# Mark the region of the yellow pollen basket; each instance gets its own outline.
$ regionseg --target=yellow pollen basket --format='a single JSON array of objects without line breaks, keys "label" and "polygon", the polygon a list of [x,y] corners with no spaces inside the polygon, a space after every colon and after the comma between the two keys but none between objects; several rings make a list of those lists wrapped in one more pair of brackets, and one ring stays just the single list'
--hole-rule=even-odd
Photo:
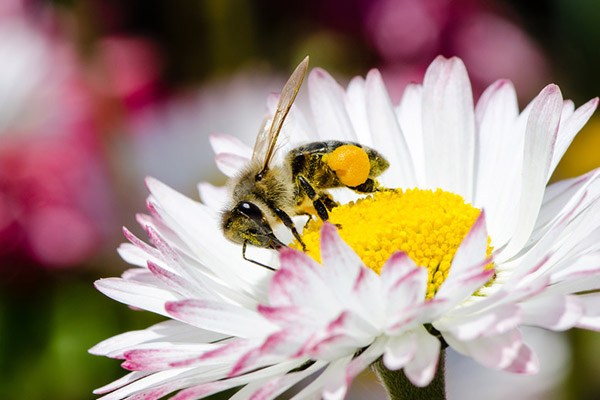
[{"label": "yellow pollen basket", "polygon": [[[363,199],[334,208],[330,213],[329,222],[340,225],[339,233],[346,243],[354,249],[366,265],[379,274],[385,261],[396,251],[405,251],[417,265],[428,268],[428,283],[426,299],[432,298],[447,276],[455,252],[479,215],[480,211],[465,202],[461,196],[439,189],[435,191],[414,189],[404,191],[397,189],[375,193]],[[321,220],[311,220],[303,232],[302,237],[309,255],[320,263],[320,236]],[[487,256],[491,255],[490,238],[488,238]],[[291,246],[301,250],[299,243],[295,242]]]},{"label": "yellow pollen basket", "polygon": [[345,186],[354,187],[362,184],[368,179],[370,171],[370,164],[369,157],[363,149],[354,145],[342,145],[331,153],[325,156],[324,160],[333,171],[335,171],[338,178]]}]

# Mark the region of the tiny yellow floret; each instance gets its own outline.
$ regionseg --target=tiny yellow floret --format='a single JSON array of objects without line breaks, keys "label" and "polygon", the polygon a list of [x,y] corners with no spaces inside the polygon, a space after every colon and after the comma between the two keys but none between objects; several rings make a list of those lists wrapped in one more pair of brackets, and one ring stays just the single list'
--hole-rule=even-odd
[{"label": "tiny yellow floret", "polygon": [[[358,253],[365,265],[379,274],[385,261],[396,251],[405,251],[417,265],[428,269],[428,278],[427,299],[432,298],[446,278],[457,249],[481,212],[465,202],[461,196],[439,189],[435,191],[414,189],[404,191],[399,189],[374,193],[370,196],[351,203],[334,208],[330,213],[329,222],[339,225],[339,235]],[[309,255],[320,262],[320,248],[319,248],[321,220],[311,220],[304,231],[302,237]],[[488,238],[487,254],[481,256],[491,255],[490,238]],[[293,247],[301,249],[298,243],[294,242]],[[494,268],[491,264],[485,268]]]},{"label": "tiny yellow floret", "polygon": [[370,170],[370,164],[368,154],[361,148],[354,145],[342,145],[335,150],[326,157],[325,161],[330,168],[335,172],[341,182],[346,186],[353,187],[363,184],[368,179]]}]

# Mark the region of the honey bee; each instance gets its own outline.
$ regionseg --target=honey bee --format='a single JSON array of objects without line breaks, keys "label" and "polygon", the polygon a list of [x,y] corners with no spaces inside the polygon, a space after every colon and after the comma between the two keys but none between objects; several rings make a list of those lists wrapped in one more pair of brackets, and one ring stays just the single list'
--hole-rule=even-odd
[{"label": "honey bee", "polygon": [[[224,234],[229,240],[242,245],[242,255],[244,259],[272,270],[273,268],[246,257],[247,245],[266,248],[278,249],[285,246],[273,233],[272,226],[276,223],[282,223],[289,229],[300,244],[305,247],[291,217],[298,215],[316,215],[325,222],[328,218],[330,211],[337,205],[326,189],[341,187],[346,187],[360,193],[369,193],[382,190],[375,178],[388,168],[389,164],[377,151],[357,143],[337,141],[312,142],[295,148],[288,152],[281,165],[270,165],[277,150],[276,144],[282,126],[300,88],[308,67],[308,56],[296,68],[282,90],[277,108],[270,125],[265,122],[257,137],[251,160],[247,168],[229,182],[232,189],[232,207],[223,212],[221,221]],[[343,176],[347,167],[357,169],[359,173]],[[340,169],[335,165],[348,164]]]}]

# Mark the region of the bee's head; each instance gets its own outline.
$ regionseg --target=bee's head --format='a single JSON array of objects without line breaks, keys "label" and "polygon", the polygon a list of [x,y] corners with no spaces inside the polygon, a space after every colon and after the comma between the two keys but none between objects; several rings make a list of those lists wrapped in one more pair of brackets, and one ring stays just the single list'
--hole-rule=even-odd
[{"label": "bee's head", "polygon": [[226,237],[232,241],[241,244],[245,242],[258,247],[263,247],[276,249],[285,246],[274,234],[265,215],[257,205],[248,201],[240,201],[230,210],[224,211],[222,218],[222,226]]}]

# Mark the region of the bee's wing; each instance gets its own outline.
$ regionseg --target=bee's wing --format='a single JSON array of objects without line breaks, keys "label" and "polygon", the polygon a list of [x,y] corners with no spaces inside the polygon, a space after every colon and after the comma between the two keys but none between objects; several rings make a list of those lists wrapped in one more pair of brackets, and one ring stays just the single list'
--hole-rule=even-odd
[{"label": "bee's wing", "polygon": [[269,122],[271,121],[270,117],[266,116],[263,120],[256,139],[252,155],[252,160],[264,160],[267,150],[269,139]]},{"label": "bee's wing", "polygon": [[281,93],[276,111],[274,115],[269,130],[268,118],[264,120],[256,140],[253,153],[252,160],[263,160],[263,171],[267,169],[275,153],[277,140],[283,124],[299,90],[308,67],[309,57],[307,56],[296,68],[284,86]]}]

